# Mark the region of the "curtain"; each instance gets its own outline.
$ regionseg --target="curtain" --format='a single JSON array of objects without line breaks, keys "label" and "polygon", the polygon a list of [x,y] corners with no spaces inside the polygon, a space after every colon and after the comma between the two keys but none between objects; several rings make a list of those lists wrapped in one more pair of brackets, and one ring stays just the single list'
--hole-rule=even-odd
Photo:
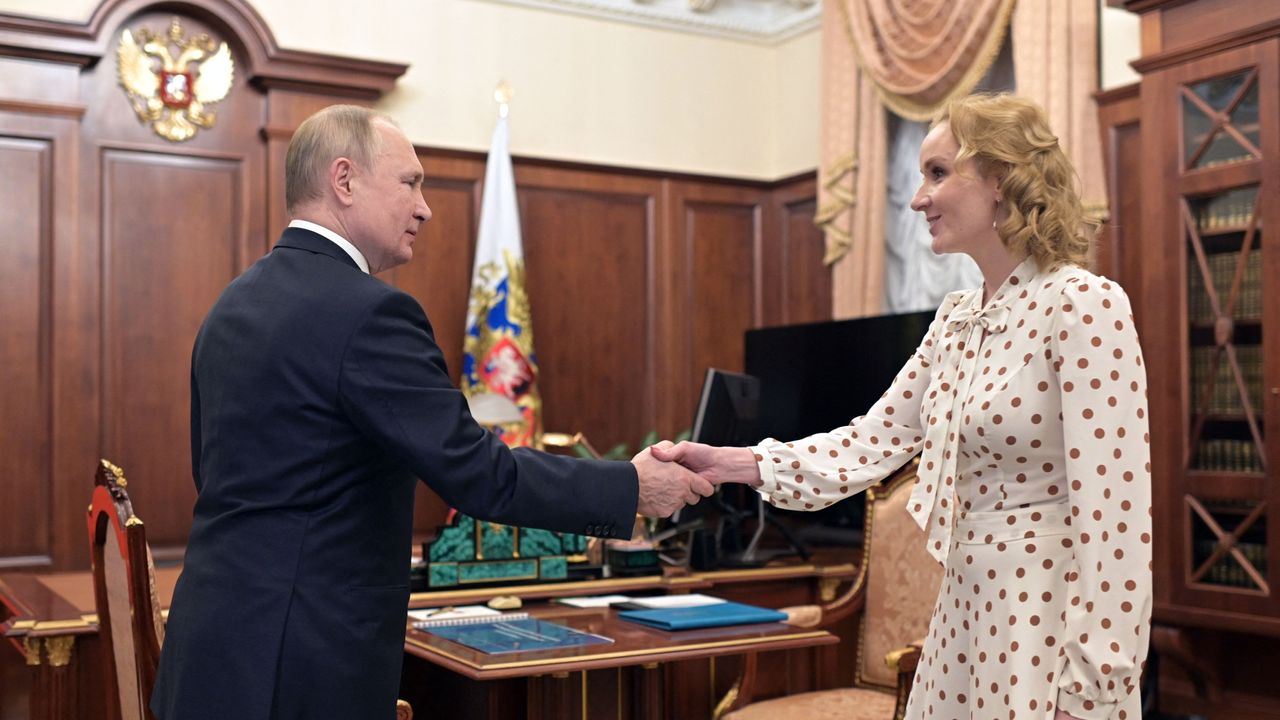
[{"label": "curtain", "polygon": [[1092,0],[1020,0],[1012,18],[1014,66],[1018,93],[1040,103],[1046,110],[1050,124],[1073,163],[1080,178],[1082,200],[1089,215],[1103,221],[1107,213],[1106,194],[1096,102],[1093,95],[1098,88],[1097,65],[1098,4]]},{"label": "curtain", "polygon": [[815,220],[824,230],[827,246],[825,262],[833,265],[833,317],[844,318],[881,312],[885,278],[884,258],[886,153],[886,108],[909,119],[927,119],[950,98],[969,93],[990,67],[1001,46],[1015,0],[828,0],[823,7],[823,60],[822,157],[820,163],[819,210]]},{"label": "curtain", "polygon": [[884,266],[884,313],[901,313],[937,308],[948,292],[980,286],[983,280],[977,265],[966,255],[959,253],[939,255],[932,251],[932,239],[923,215],[909,206],[920,183],[919,150],[927,131],[927,123],[895,118],[890,118],[890,147],[886,183],[886,215],[884,241],[886,252]]}]

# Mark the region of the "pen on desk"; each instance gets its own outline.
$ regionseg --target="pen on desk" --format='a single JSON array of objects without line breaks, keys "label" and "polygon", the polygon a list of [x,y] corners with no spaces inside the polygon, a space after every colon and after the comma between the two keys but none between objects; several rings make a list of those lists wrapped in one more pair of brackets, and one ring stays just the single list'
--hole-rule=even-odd
[{"label": "pen on desk", "polygon": [[455,609],[451,606],[446,606],[439,608],[431,609],[423,615],[424,618],[433,616],[437,614],[447,612]]}]

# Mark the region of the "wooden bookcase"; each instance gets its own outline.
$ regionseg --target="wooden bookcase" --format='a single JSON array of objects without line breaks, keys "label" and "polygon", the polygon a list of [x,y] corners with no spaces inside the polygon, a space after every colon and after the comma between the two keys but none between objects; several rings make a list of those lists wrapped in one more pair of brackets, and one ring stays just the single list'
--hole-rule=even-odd
[{"label": "wooden bookcase", "polygon": [[1273,717],[1280,700],[1274,667],[1280,656],[1280,299],[1280,209],[1280,3],[1231,0],[1107,0],[1140,15],[1142,52],[1133,65],[1142,81],[1096,95],[1109,190],[1110,219],[1103,232],[1096,261],[1098,271],[1121,280],[1132,300],[1148,369],[1153,485],[1155,601],[1151,647],[1159,669],[1144,682],[1157,682],[1161,712],[1198,714],[1213,718]]},{"label": "wooden bookcase", "polygon": [[1141,168],[1130,168],[1140,197],[1143,257],[1136,292],[1141,294],[1143,342],[1148,363],[1156,527],[1157,621],[1280,636],[1280,465],[1280,442],[1273,431],[1280,426],[1280,305],[1262,280],[1280,273],[1280,238],[1266,230],[1280,226],[1280,11],[1261,3],[1248,19],[1218,12],[1223,2],[1130,2],[1128,6],[1143,13],[1144,57],[1134,64],[1141,72]]}]

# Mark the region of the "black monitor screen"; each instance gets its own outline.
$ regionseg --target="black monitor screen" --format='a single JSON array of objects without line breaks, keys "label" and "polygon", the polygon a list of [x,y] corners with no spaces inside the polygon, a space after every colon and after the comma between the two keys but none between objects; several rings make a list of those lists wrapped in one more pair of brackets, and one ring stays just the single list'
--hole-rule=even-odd
[{"label": "black monitor screen", "polygon": [[745,335],[745,370],[761,382],[758,435],[788,441],[841,426],[870,409],[921,342],[936,312],[930,311],[869,317],[849,320],[748,330]]},{"label": "black monitor screen", "polygon": [[693,441],[719,446],[740,446],[751,445],[760,438],[757,431],[760,385],[755,377],[708,367],[695,417],[691,437]]},{"label": "black monitor screen", "polygon": [[[837,428],[869,410],[884,392],[922,340],[936,312],[930,311],[750,330],[745,333],[745,370],[760,380],[759,416],[756,435],[789,441]],[[805,516],[788,518],[802,527],[802,534],[807,541],[843,544],[858,544],[865,504],[857,498]]]}]

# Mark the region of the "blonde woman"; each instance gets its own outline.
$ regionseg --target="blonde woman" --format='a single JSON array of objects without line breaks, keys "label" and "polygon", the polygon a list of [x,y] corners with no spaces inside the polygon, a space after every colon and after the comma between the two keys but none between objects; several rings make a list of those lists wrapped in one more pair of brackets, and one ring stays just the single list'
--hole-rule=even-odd
[{"label": "blonde woman", "polygon": [[690,443],[654,448],[659,459],[680,461],[714,482],[747,482],[779,509],[818,510],[862,491],[921,453],[919,476],[907,509],[926,532],[928,551],[946,567],[907,713],[908,718],[1062,718],[1138,720],[1141,716],[1138,683],[1147,650],[1151,597],[1150,465],[1145,370],[1128,299],[1117,283],[1085,270],[1091,237],[1077,193],[1073,169],[1037,104],[1010,95],[976,95],[950,102],[920,147],[922,183],[911,205],[927,219],[935,253],[966,253],[979,265],[984,281],[980,288],[948,294],[923,342],[876,405],[846,426],[794,442],[765,441],[755,448],[718,448]]}]

